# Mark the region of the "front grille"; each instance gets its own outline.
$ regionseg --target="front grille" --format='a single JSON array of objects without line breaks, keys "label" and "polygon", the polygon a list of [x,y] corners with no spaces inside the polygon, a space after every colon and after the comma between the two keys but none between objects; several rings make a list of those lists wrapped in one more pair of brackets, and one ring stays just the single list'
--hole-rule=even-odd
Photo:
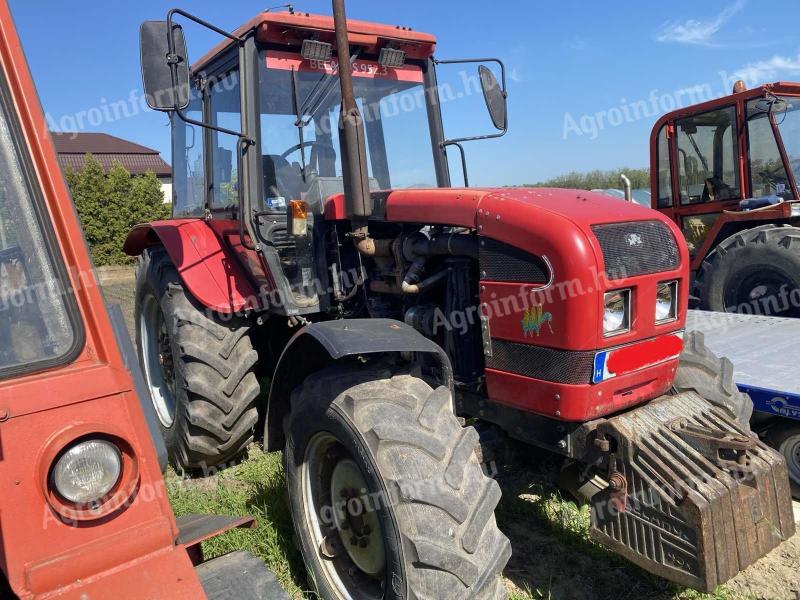
[{"label": "front grille", "polygon": [[546,381],[569,384],[590,384],[594,365],[595,351],[569,351],[507,341],[492,338],[492,355],[486,357],[486,367],[518,374]]},{"label": "front grille", "polygon": [[666,225],[658,221],[643,221],[592,226],[592,230],[602,249],[605,265],[605,273],[609,279],[617,279],[672,270],[680,265],[680,255],[676,241],[672,233]]},{"label": "front grille", "polygon": [[513,246],[488,238],[481,238],[479,249],[479,260],[481,275],[481,279],[502,282],[537,283],[543,283],[549,281],[549,269],[543,259]]}]

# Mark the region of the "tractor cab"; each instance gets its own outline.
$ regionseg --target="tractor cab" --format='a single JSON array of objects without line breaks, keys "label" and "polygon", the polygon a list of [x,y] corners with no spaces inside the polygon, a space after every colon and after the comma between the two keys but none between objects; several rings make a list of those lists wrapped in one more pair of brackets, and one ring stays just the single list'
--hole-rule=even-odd
[{"label": "tractor cab", "polygon": [[[319,288],[327,288],[327,269],[314,258],[321,256],[323,213],[341,211],[347,165],[357,159],[346,156],[340,136],[342,98],[333,17],[292,12],[261,12],[192,66],[186,106],[171,113],[174,163],[174,218],[206,216],[219,237],[226,240],[252,276],[259,298],[249,301],[249,307],[271,307],[289,316],[326,311],[329,302]],[[435,36],[400,27],[348,20],[349,58],[353,94],[363,127],[366,177],[369,195],[380,199],[376,191],[450,186],[446,147],[465,141],[444,139],[436,77]],[[481,64],[479,76],[473,76],[468,93],[484,91],[499,133],[480,137],[495,137],[505,133],[505,77],[501,86],[491,69]],[[143,39],[143,50],[156,52],[159,47]],[[472,62],[503,64],[498,61],[483,59]],[[152,84],[148,98],[157,103]],[[142,36],[151,35],[145,23]]]},{"label": "tractor cab", "polygon": [[800,178],[800,84],[780,82],[740,91],[728,96],[672,112],[658,120],[651,135],[651,170],[653,207],[671,217],[684,233],[693,259],[692,266],[696,270],[718,241],[740,228],[735,224],[750,220],[750,216],[742,213],[757,210],[768,214],[770,220],[788,220],[800,212],[797,183]]}]

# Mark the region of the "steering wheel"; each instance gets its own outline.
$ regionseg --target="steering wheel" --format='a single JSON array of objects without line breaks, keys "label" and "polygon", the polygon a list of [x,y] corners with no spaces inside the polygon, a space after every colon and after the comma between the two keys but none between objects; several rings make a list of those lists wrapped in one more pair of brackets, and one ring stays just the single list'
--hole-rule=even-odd
[{"label": "steering wheel", "polygon": [[[765,183],[777,191],[777,184],[782,183],[788,186],[788,178],[785,174],[783,165],[779,165],[771,169],[765,169],[759,172],[758,174]],[[778,174],[783,170],[783,174]]]},{"label": "steering wheel", "polygon": [[302,143],[295,144],[280,155],[282,158],[286,159],[293,153],[298,151],[302,148],[313,146],[318,143],[314,140],[309,140]]}]

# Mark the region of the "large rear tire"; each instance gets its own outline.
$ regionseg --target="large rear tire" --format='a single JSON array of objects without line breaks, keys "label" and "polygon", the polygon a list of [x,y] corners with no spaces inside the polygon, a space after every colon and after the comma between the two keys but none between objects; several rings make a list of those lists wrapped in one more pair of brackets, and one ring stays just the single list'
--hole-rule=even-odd
[{"label": "large rear tire", "polygon": [[678,369],[672,385],[676,392],[694,391],[712,404],[725,409],[746,431],[750,431],[750,421],[753,411],[752,401],[747,394],[739,391],[733,379],[734,370],[733,365],[729,359],[717,356],[705,345],[703,333],[691,330],[684,335],[684,348],[681,354]]},{"label": "large rear tire", "polygon": [[789,317],[800,317],[800,228],[770,224],[740,232],[722,241],[705,259],[696,277],[694,294],[699,300],[699,308],[706,310]]},{"label": "large rear tire", "polygon": [[434,390],[418,377],[381,366],[333,367],[310,376],[292,395],[291,412],[284,423],[287,441],[284,457],[290,503],[298,540],[312,581],[319,595],[324,599],[363,598],[407,599],[472,598],[504,598],[506,594],[500,575],[511,553],[509,541],[498,529],[493,512],[501,496],[499,485],[483,473],[474,450],[479,437],[472,427],[462,428],[452,411],[450,391],[443,386]]},{"label": "large rear tire", "polygon": [[147,248],[140,258],[136,278],[136,334],[139,357],[171,463],[180,470],[208,472],[210,468],[233,461],[244,452],[253,438],[258,415],[255,402],[260,390],[254,369],[258,358],[251,341],[248,324],[235,319],[225,323],[215,314],[202,308],[185,290],[176,271],[163,247]]}]

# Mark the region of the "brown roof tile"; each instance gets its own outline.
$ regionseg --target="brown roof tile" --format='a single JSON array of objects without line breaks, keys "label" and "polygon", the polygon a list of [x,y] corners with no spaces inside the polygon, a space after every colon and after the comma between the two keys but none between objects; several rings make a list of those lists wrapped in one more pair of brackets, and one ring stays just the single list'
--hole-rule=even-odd
[{"label": "brown roof tile", "polygon": [[160,156],[158,151],[103,133],[51,132],[52,137],[62,168],[70,167],[76,170],[81,170],[84,165],[86,154],[92,154],[94,158],[100,162],[104,169],[109,169],[117,161],[133,175],[139,175],[151,171],[161,177],[167,177],[171,175],[171,167]]}]

